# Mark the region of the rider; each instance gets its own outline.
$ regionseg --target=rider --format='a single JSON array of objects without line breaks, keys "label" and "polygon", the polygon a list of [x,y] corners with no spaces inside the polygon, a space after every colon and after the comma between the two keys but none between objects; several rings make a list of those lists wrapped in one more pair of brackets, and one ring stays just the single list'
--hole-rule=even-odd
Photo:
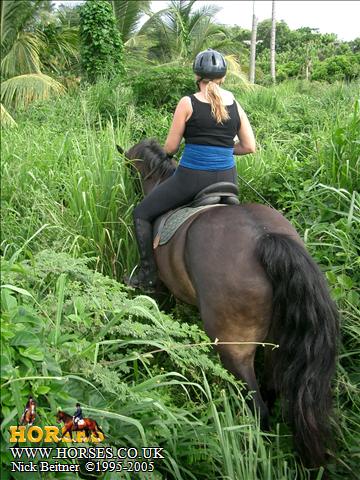
[{"label": "rider", "polygon": [[73,421],[76,428],[78,423],[78,421],[83,419],[82,410],[80,406],[80,403],[76,403],[76,410],[73,416]]},{"label": "rider", "polygon": [[[237,173],[233,155],[243,155],[255,152],[255,138],[247,116],[230,91],[225,90],[221,86],[225,79],[227,67],[224,57],[217,51],[209,49],[198,54],[193,64],[193,70],[196,76],[197,92],[180,100],[175,111],[172,123],[164,148],[170,158],[176,153],[184,136],[185,147],[182,157],[174,175],[160,184],[136,206],[133,213],[136,237],[140,255],[141,265],[138,274],[127,281],[129,285],[151,291],[157,282],[157,268],[153,254],[152,239],[152,222],[162,213],[187,203],[202,189],[217,182],[228,182],[237,183]],[[233,142],[237,136],[238,142]]]}]

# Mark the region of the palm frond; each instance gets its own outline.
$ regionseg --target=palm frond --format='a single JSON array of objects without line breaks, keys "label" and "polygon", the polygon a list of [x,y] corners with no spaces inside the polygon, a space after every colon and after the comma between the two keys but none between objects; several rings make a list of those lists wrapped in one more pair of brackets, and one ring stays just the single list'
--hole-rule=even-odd
[{"label": "palm frond", "polygon": [[202,7],[195,11],[189,20],[189,30],[192,31],[198,22],[206,18],[210,20],[213,20],[217,12],[218,13],[221,9],[222,8],[214,5],[206,5]]},{"label": "palm frond", "polygon": [[8,127],[17,126],[17,124],[15,121],[3,105],[1,102],[0,107],[0,118],[1,126],[4,127]]},{"label": "palm frond", "polygon": [[248,79],[247,75],[242,72],[240,63],[236,59],[235,55],[227,55],[226,54],[225,59],[227,63],[227,75],[232,82],[235,83],[239,83],[243,86],[250,88],[254,87],[253,86],[248,80]]},{"label": "palm frond", "polygon": [[40,72],[40,62],[39,55],[40,49],[44,47],[44,42],[41,34],[30,32],[19,32],[17,36],[16,40],[14,41],[10,50],[3,57],[1,63],[1,73],[4,78],[6,78],[21,74]]},{"label": "palm frond", "polygon": [[136,33],[138,28],[138,24],[141,18],[144,13],[149,13],[150,1],[146,0],[140,0],[136,1],[130,0],[110,0],[116,19],[118,28],[121,34],[122,39],[124,43]]},{"label": "palm frond", "polygon": [[62,84],[50,77],[41,73],[34,73],[32,74],[22,75],[11,78],[1,83],[1,100],[5,105],[12,106],[15,108],[21,108],[25,107],[32,102],[38,100],[44,100],[53,95],[58,95],[64,93],[65,90]]},{"label": "palm frond", "polygon": [[143,24],[138,33],[141,34],[145,34],[152,30],[154,28],[163,23],[162,18],[162,17],[168,10],[169,9],[164,9],[159,11],[152,14],[151,15],[145,23]]},{"label": "palm frond", "polygon": [[46,47],[42,53],[42,58],[45,65],[52,70],[58,71],[58,70],[65,66],[70,66],[74,61],[78,61],[79,57],[79,49],[78,45],[79,41],[77,29],[72,27],[68,28],[60,27],[57,30],[55,35],[47,35],[45,30],[45,41]]},{"label": "palm frond", "polygon": [[29,28],[34,21],[35,15],[43,8],[44,0],[1,0],[1,44],[2,54],[5,55],[12,47],[14,41],[16,41],[18,34],[26,29],[29,31],[32,30]]}]

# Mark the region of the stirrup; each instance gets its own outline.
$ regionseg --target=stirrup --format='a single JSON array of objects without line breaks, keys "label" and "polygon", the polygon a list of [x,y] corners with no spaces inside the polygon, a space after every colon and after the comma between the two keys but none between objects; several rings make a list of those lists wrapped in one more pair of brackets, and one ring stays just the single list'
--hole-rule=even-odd
[{"label": "stirrup", "polygon": [[156,291],[156,287],[158,283],[158,278],[156,272],[152,274],[153,273],[147,274],[141,269],[138,274],[133,276],[124,276],[124,283],[129,286],[133,288],[137,288],[150,293],[154,293]]}]

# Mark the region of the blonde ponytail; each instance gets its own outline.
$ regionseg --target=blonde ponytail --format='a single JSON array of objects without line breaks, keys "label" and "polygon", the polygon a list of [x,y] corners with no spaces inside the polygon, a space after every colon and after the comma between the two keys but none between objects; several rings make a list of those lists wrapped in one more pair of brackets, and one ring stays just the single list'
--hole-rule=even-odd
[{"label": "blonde ponytail", "polygon": [[218,123],[222,123],[230,118],[227,110],[222,100],[219,85],[215,81],[209,80],[206,85],[205,97],[209,102],[211,106],[211,111],[212,115],[217,122]]}]

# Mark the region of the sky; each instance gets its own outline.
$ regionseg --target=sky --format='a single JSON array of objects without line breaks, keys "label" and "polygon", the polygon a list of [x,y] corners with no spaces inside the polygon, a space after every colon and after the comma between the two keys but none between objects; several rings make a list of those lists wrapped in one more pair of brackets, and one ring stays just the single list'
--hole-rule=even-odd
[{"label": "sky", "polygon": [[[318,28],[321,33],[336,33],[340,40],[350,41],[360,36],[360,0],[347,1],[343,0],[317,1],[313,0],[301,1],[293,0],[289,1],[283,0],[277,0],[275,4],[277,21],[284,20],[292,30],[304,26]],[[246,0],[237,1],[233,0],[223,1],[216,0],[200,1],[197,2],[198,7],[208,4],[216,5],[222,9],[216,16],[216,20],[220,23],[231,25],[236,25],[251,30],[252,20],[253,2]],[[255,0],[255,13],[260,21],[271,17],[272,0]],[[152,1],[152,9],[154,12],[167,7],[168,2],[161,0]],[[53,2],[57,4],[64,3],[75,4],[81,2],[68,0],[68,1],[61,0]]]}]

